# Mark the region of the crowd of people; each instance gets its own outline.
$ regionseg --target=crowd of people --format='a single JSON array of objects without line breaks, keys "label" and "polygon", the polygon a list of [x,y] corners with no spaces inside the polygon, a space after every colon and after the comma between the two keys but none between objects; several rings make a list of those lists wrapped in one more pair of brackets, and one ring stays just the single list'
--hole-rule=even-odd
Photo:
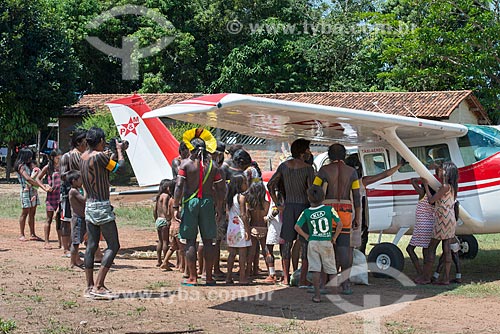
[{"label": "crowd of people", "polygon": [[[206,286],[213,286],[218,280],[230,285],[237,279],[239,285],[248,285],[259,273],[259,258],[263,256],[267,269],[266,283],[290,286],[295,272],[300,272],[297,285],[314,293],[313,302],[321,302],[320,293],[327,289],[347,295],[354,293],[349,280],[354,248],[365,250],[368,226],[365,187],[395,173],[405,162],[374,176],[362,176],[358,155],[347,157],[344,145],[334,144],[328,148],[329,164],[323,166],[316,172],[313,167],[309,140],[297,139],[290,145],[291,157],[281,163],[265,187],[259,167],[241,145],[232,145],[226,149],[224,143],[217,141],[208,130],[199,128],[186,131],[179,147],[179,157],[172,162],[173,178],[160,183],[153,213],[158,237],[157,250],[157,266],[163,270],[177,269],[183,274],[182,286],[198,285],[200,275]],[[115,217],[110,201],[109,174],[120,170],[124,163],[123,152],[127,147],[126,143],[116,142],[116,151],[106,151],[105,133],[99,128],[92,128],[87,131],[78,130],[73,133],[71,150],[63,155],[58,149],[51,153],[48,165],[40,170],[35,164],[30,150],[20,150],[15,166],[21,186],[20,241],[26,241],[25,224],[27,218],[31,240],[44,241],[48,249],[51,224],[55,218],[59,244],[70,259],[70,266],[84,268],[86,279],[85,297],[108,299],[115,295],[105,286],[105,278],[120,247]],[[448,162],[437,169],[437,177],[443,184],[435,193],[424,178],[413,179],[412,183],[419,196],[414,233],[407,250],[419,275],[414,282],[427,285],[437,278],[443,266],[444,277],[440,284],[449,284],[451,261],[455,261],[457,267],[456,282],[461,280],[455,237],[456,216],[449,213],[455,209],[458,173],[455,164]],[[44,240],[35,235],[34,217],[39,200],[37,188],[47,192]],[[228,247],[227,272],[221,271],[221,246],[224,242]],[[443,242],[443,254],[436,272],[432,271],[438,242]],[[282,274],[279,278],[275,268],[274,245],[279,245]],[[414,247],[423,247],[424,264],[420,265]],[[79,245],[86,243],[84,262],[79,257]],[[102,262],[94,281],[94,265],[95,261]],[[98,244],[103,238],[108,246],[102,253]],[[237,256],[239,272],[234,273]],[[175,253],[176,264],[169,263]],[[311,283],[308,279],[307,272],[312,273]]]}]

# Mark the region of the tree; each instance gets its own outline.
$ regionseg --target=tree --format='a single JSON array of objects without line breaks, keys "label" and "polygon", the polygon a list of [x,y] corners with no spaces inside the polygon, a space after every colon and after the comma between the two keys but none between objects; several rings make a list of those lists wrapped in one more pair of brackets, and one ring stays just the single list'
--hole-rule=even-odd
[{"label": "tree", "polygon": [[[402,90],[415,91],[472,89],[489,112],[491,118],[498,122],[500,118],[500,48],[498,41],[500,34],[500,19],[498,2],[483,0],[454,0],[442,1],[432,0],[418,1],[419,6],[411,7],[416,2],[412,0],[402,0],[389,3],[387,9],[393,17],[400,19],[416,28],[398,36],[382,37],[380,47],[380,58],[385,67],[377,74],[382,83],[381,89],[395,86]],[[397,18],[396,14],[402,13],[406,14]]]},{"label": "tree", "polygon": [[[41,0],[26,1],[20,0],[1,0],[0,5],[0,42],[2,49],[0,56],[0,67],[2,72],[0,76],[0,136],[8,144],[11,151],[15,142],[22,142],[35,134],[40,128],[44,128],[51,117],[57,117],[62,111],[63,106],[72,104],[76,99],[74,85],[76,77],[77,63],[70,45],[63,31],[58,6],[54,7],[49,1]],[[8,160],[7,178],[9,178],[11,162]]]}]

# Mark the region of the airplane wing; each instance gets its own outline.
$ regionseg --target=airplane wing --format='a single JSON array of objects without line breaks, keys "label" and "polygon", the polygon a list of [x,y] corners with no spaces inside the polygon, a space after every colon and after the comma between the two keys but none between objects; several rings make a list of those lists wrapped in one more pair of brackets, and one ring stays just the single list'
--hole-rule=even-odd
[{"label": "airplane wing", "polygon": [[273,99],[237,94],[213,94],[195,98],[154,110],[145,114],[142,118],[167,117],[187,122],[225,129],[252,136],[281,141],[290,141],[299,137],[311,140],[312,142],[329,144],[334,141],[343,143],[347,145],[359,145],[382,140],[377,133],[382,129],[391,127],[396,129],[397,136],[403,140],[423,138],[440,138],[459,137],[467,134],[467,128],[462,125],[409,117],[367,111]]}]

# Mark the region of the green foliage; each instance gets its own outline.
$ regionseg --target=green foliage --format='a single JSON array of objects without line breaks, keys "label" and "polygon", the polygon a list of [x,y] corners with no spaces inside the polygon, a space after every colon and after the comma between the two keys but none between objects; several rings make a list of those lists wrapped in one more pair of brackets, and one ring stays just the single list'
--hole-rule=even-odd
[{"label": "green foliage", "polygon": [[180,121],[175,121],[175,122],[167,126],[169,130],[175,138],[180,142],[182,141],[182,137],[184,132],[193,128],[197,128],[201,127],[205,128],[206,127],[198,124],[196,124],[188,123]]},{"label": "green foliage", "polygon": [[0,3],[0,43],[2,50],[0,58],[0,67],[2,71],[0,78],[0,136],[5,142],[18,141],[23,141],[39,129],[45,127],[50,117],[57,117],[61,112],[63,106],[72,104],[75,100],[75,84],[77,62],[70,44],[67,39],[60,20],[61,16],[58,7],[52,6],[50,2],[43,0],[24,1],[20,0],[5,0]]},{"label": "green foliage", "polygon": [[41,330],[41,333],[46,334],[64,334],[73,332],[73,331],[70,327],[66,326],[60,322],[51,318],[49,318],[48,322],[45,327]]},{"label": "green foliage", "polygon": [[[460,0],[449,2],[434,0],[347,1],[267,0],[199,0],[195,1],[165,0],[81,0],[35,1],[5,0],[0,3],[0,67],[0,137],[4,141],[19,140],[34,133],[52,117],[57,117],[63,105],[69,105],[75,100],[75,92],[90,93],[120,93],[197,92],[210,93],[225,92],[258,93],[315,91],[379,91],[472,90],[495,120],[500,120],[500,46],[500,8],[496,0]],[[106,55],[85,41],[86,36],[96,36],[107,44],[121,49],[122,37],[135,37],[144,48],[165,36],[174,36],[173,42],[157,53],[139,61],[140,78],[133,81],[123,80],[121,59]],[[171,22],[171,26],[164,28],[145,16],[126,15],[109,19],[93,29],[87,25],[99,15],[112,8],[127,4],[142,5],[158,13]],[[239,21],[242,31],[229,33],[229,23]],[[105,129],[104,122],[94,124],[104,128],[109,137],[115,136],[114,125]],[[184,128],[176,124],[179,129],[174,135],[179,139]]]},{"label": "green foliage", "polygon": [[[93,127],[97,127],[102,128],[106,136],[106,141],[108,142],[112,139],[116,138],[120,138],[117,128],[111,113],[108,111],[102,110],[98,110],[96,113],[86,116],[79,127],[87,130]],[[124,169],[118,174],[114,173],[110,174],[110,182],[115,185],[122,185],[130,183],[130,179],[133,175],[133,171],[125,151],[124,153],[125,161]]]},{"label": "green foliage", "polygon": [[171,285],[168,282],[164,281],[157,281],[155,282],[150,283],[145,286],[145,289],[150,290],[158,290],[164,287],[167,287]]},{"label": "green foliage", "polygon": [[377,17],[379,21],[389,17],[396,18],[396,13],[405,13],[397,20],[414,25],[414,29],[397,36],[384,37],[379,41],[380,59],[385,67],[377,74],[381,82],[381,90],[396,86],[402,90],[414,91],[437,90],[454,90],[469,89],[474,90],[494,119],[499,120],[500,103],[498,99],[500,95],[500,46],[497,39],[500,34],[500,19],[498,8],[494,9],[491,1],[462,0],[450,2],[431,0],[420,1],[418,6],[412,7],[414,0],[402,0],[391,3],[386,9],[390,14]]},{"label": "green foliage", "polygon": [[77,302],[75,301],[63,301],[62,304],[63,311],[64,310],[75,308],[79,306]]},{"label": "green foliage", "polygon": [[87,130],[93,127],[97,127],[102,128],[106,136],[106,142],[113,138],[119,137],[118,131],[111,113],[108,111],[102,110],[98,110],[96,113],[86,116],[81,123],[80,128]]},{"label": "green foliage", "polygon": [[14,320],[9,319],[7,320],[0,318],[0,334],[8,334],[13,332],[17,327],[17,326]]}]

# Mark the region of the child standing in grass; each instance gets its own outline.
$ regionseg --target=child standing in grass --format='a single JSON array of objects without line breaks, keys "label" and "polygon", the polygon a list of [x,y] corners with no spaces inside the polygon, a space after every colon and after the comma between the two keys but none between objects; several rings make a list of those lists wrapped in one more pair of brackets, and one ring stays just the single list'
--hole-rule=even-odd
[{"label": "child standing in grass", "polygon": [[172,197],[172,195],[169,190],[169,188],[173,182],[173,181],[169,179],[165,179],[160,182],[159,190],[158,194],[156,198],[156,203],[154,212],[155,226],[157,230],[158,235],[157,252],[157,267],[160,267],[162,265],[163,259],[167,254],[169,238],[170,221],[172,217],[172,213],[169,209],[169,202]]},{"label": "child standing in grass", "polygon": [[[308,270],[312,272],[314,289],[314,294],[312,301],[318,304],[321,300],[320,295],[320,278],[322,270],[328,275],[328,281],[332,280],[337,273],[335,261],[334,245],[342,229],[342,223],[335,209],[322,204],[325,196],[322,188],[314,185],[307,189],[307,195],[311,206],[303,211],[296,222],[295,229],[304,239],[308,241],[308,261],[309,265]],[[309,234],[305,233],[302,227],[307,224],[308,228]],[[336,224],[335,234],[333,233],[333,220]]]},{"label": "child standing in grass", "polygon": [[227,197],[227,202],[229,214],[227,237],[227,244],[229,248],[229,255],[227,263],[227,271],[226,284],[233,284],[232,271],[237,251],[239,258],[239,284],[244,285],[249,284],[246,272],[247,255],[249,248],[252,244],[250,237],[250,230],[246,214],[246,200],[243,194],[248,188],[247,179],[244,175],[239,174],[231,177]]}]

